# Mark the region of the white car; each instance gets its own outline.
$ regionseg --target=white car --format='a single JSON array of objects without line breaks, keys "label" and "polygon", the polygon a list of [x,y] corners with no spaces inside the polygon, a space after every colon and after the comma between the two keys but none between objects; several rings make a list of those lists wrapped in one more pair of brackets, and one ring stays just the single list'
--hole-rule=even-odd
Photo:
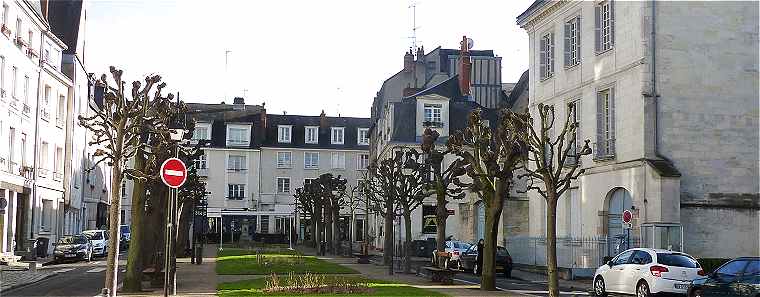
[{"label": "white car", "polygon": [[686,294],[691,281],[706,274],[697,261],[688,254],[660,249],[636,248],[627,250],[619,254],[607,263],[596,270],[593,285],[594,293],[598,296],[604,296],[609,292],[613,293],[634,294],[639,297],[646,297],[656,293],[669,293]]},{"label": "white car", "polygon": [[92,244],[93,248],[92,252],[94,255],[105,256],[107,255],[109,243],[109,235],[107,230],[88,230],[81,233],[88,238]]}]

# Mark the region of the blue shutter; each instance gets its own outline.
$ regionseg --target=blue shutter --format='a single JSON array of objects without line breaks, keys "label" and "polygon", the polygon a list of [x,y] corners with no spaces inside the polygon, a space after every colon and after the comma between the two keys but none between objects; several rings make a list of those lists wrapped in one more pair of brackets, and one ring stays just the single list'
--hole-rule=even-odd
[{"label": "blue shutter", "polygon": [[609,89],[609,110],[610,116],[609,114],[610,119],[609,130],[610,138],[607,144],[611,155],[615,155],[615,141],[616,143],[615,128],[616,121],[615,112],[615,87]]},{"label": "blue shutter", "polygon": [[601,51],[601,8],[599,5],[595,5],[595,51],[597,52]]},{"label": "blue shutter", "polygon": [[609,4],[610,22],[610,46],[614,48],[615,40],[615,32],[614,27],[615,29],[615,21],[614,4],[614,0],[609,0]]},{"label": "blue shutter", "polygon": [[546,77],[546,71],[547,73],[546,64],[546,40],[542,37],[540,38],[540,42],[539,67],[540,78],[542,79]]},{"label": "blue shutter", "polygon": [[605,155],[603,154],[606,141],[605,136],[605,124],[604,101],[602,92],[597,92],[596,101],[597,108],[596,125],[596,141],[595,152],[594,152],[597,157]]},{"label": "blue shutter", "polygon": [[571,65],[571,49],[572,51],[571,45],[571,25],[572,21],[570,22],[566,22],[564,25],[564,64],[566,67]]},{"label": "blue shutter", "polygon": [[581,30],[582,32],[581,25],[581,17],[577,15],[576,20],[576,49],[577,61],[580,62],[581,60]]},{"label": "blue shutter", "polygon": [[555,48],[554,33],[550,33],[549,38],[550,36],[550,45],[549,52],[550,58],[549,60],[550,64],[546,66],[548,67],[549,74],[552,75],[555,71]]}]

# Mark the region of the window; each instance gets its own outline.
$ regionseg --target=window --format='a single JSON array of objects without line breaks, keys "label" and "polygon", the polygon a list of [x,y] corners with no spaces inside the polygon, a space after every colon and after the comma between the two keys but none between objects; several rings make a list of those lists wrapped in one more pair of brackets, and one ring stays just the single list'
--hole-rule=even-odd
[{"label": "window", "polygon": [[[27,166],[26,153],[27,155],[26,142],[26,133],[21,133],[20,143],[21,155],[21,165],[23,166]],[[46,151],[47,147],[45,147]],[[16,131],[11,131],[14,132]]]},{"label": "window", "polygon": [[9,129],[9,160],[11,163],[15,162],[15,128],[11,127]]},{"label": "window", "polygon": [[307,169],[318,169],[319,167],[319,152],[305,152],[304,155],[304,168]]},{"label": "window", "polygon": [[641,265],[648,264],[652,262],[652,258],[650,254],[648,252],[641,250],[637,250],[633,255],[631,262],[633,264]]},{"label": "window", "polygon": [[9,7],[6,3],[3,3],[2,6],[2,23],[0,23],[0,24],[5,25],[8,27],[7,23],[8,19],[8,15]]},{"label": "window", "polygon": [[313,178],[307,178],[305,179],[304,180],[304,187],[309,185],[314,181],[317,179]]},{"label": "window", "polygon": [[332,168],[335,169],[345,169],[345,152],[334,152],[333,151],[331,160],[332,162]]},{"label": "window", "polygon": [[263,216],[261,216],[261,227],[260,232],[265,234],[269,232],[269,216],[265,215]]},{"label": "window", "polygon": [[292,153],[290,152],[277,152],[277,167],[280,168],[291,168],[292,166]]},{"label": "window", "polygon": [[305,129],[305,143],[314,144],[318,143],[318,139],[319,127],[315,126],[306,126]]},{"label": "window", "polygon": [[194,160],[193,161],[193,166],[197,169],[207,169],[207,159],[205,153],[198,157],[198,159]]},{"label": "window", "polygon": [[441,104],[424,104],[424,120],[427,126],[436,126],[442,122],[441,111]]},{"label": "window", "polygon": [[278,125],[278,142],[283,143],[290,143],[291,141],[291,132],[292,126],[288,125]]},{"label": "window", "polygon": [[554,72],[554,33],[546,33],[540,40],[540,56],[539,54],[540,62],[540,79],[547,79],[552,77]]},{"label": "window", "polygon": [[24,96],[24,104],[27,104],[28,106],[29,100],[29,83],[30,79],[28,75],[25,75],[24,80],[24,90],[23,88]]},{"label": "window", "polygon": [[199,140],[209,140],[209,127],[205,126],[196,126],[194,132],[193,130],[193,135],[192,140],[198,141]]},{"label": "window", "polygon": [[601,3],[595,7],[595,50],[598,54],[604,52],[614,47],[614,12],[613,1],[609,0]]},{"label": "window", "polygon": [[18,68],[15,66],[13,66],[12,69],[12,79],[11,84],[12,82],[11,89],[11,96],[15,99],[17,99],[17,87],[18,81],[17,83]]},{"label": "window", "polygon": [[41,224],[40,229],[43,231],[48,232],[50,231],[52,226],[53,210],[53,201],[51,200],[43,200],[42,214],[41,219]]},{"label": "window", "polygon": [[64,94],[59,96],[57,112],[56,123],[59,127],[62,127],[64,122],[65,110],[66,106],[65,102],[65,98]]},{"label": "window", "polygon": [[0,98],[5,98],[6,94],[5,93],[5,58],[4,56],[0,56]]},{"label": "window", "polygon": [[332,127],[331,132],[332,137],[331,139],[331,143],[334,144],[344,144],[344,128],[342,127]]},{"label": "window", "polygon": [[564,54],[564,65],[567,67],[578,65],[580,62],[580,16],[576,16],[576,17],[565,23],[564,28],[565,33]]},{"label": "window", "polygon": [[239,171],[246,170],[246,156],[242,155],[230,155],[228,158],[228,170],[235,171]]},{"label": "window", "polygon": [[21,39],[22,29],[22,24],[23,26],[22,20],[21,18],[17,18],[16,23],[16,38],[17,38]]},{"label": "window", "polygon": [[610,88],[599,91],[597,94],[597,141],[595,149],[597,158],[613,157],[615,154],[615,120],[614,97],[614,88]]},{"label": "window", "polygon": [[34,36],[34,32],[31,30],[29,30],[28,33],[28,45],[29,49],[33,49],[34,48],[33,44]]},{"label": "window", "polygon": [[277,193],[290,193],[290,178],[288,177],[278,177],[277,180]]},{"label": "window", "polygon": [[369,129],[367,128],[358,128],[358,134],[357,144],[362,145],[369,145]]},{"label": "window", "polygon": [[366,170],[366,169],[369,165],[369,154],[359,154],[357,162],[357,169],[360,170]]},{"label": "window", "polygon": [[228,197],[226,198],[233,200],[242,200],[245,196],[245,184],[228,184]]},{"label": "window", "polygon": [[62,178],[63,170],[63,149],[59,147],[56,147],[55,152],[54,159],[55,157],[54,164],[54,179],[59,180]]},{"label": "window", "polygon": [[[565,165],[571,165],[575,164],[580,161],[577,155],[579,148],[582,148],[582,143],[580,125],[580,111],[581,103],[580,99],[573,101],[568,103],[567,108],[568,113],[568,117],[573,125],[576,127],[575,133],[569,134],[567,140],[569,143],[567,144],[571,146],[568,156],[565,161]],[[573,142],[573,137],[575,138]]]},{"label": "window", "polygon": [[616,265],[627,264],[634,250],[629,250],[622,253],[616,257],[615,258],[612,262],[613,262],[613,266]]},{"label": "window", "polygon": [[249,144],[249,132],[248,128],[244,127],[240,127],[228,126],[227,145],[236,146],[245,146]]},{"label": "window", "polygon": [[43,108],[46,107],[49,103],[51,92],[51,87],[47,85],[44,88],[44,95],[43,100],[44,98],[43,104]]},{"label": "window", "polygon": [[47,174],[48,170],[47,168],[48,164],[48,143],[46,142],[42,142],[41,146],[39,159],[40,161],[39,168],[39,172],[41,176],[45,176]]}]

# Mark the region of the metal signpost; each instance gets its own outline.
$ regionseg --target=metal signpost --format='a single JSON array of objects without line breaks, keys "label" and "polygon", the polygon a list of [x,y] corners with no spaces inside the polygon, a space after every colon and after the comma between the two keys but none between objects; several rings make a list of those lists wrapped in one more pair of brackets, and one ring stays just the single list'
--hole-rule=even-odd
[{"label": "metal signpost", "polygon": [[[164,268],[165,272],[164,281],[164,296],[176,295],[176,273],[175,252],[176,238],[175,233],[177,221],[176,209],[178,189],[184,184],[187,178],[187,168],[183,161],[177,158],[169,158],[161,166],[160,170],[161,178],[165,185],[171,188],[170,195],[167,204],[166,243]],[[169,291],[171,286],[171,293]]]},{"label": "metal signpost", "polygon": [[633,215],[631,211],[626,209],[627,210],[624,210],[622,215],[623,227],[626,231],[626,249],[630,249],[630,231],[632,227],[632,221]]}]

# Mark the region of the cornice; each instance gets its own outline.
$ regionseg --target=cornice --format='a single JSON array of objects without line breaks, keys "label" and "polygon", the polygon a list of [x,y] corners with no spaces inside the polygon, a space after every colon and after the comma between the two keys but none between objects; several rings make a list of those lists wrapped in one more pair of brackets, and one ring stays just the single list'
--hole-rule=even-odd
[{"label": "cornice", "polygon": [[550,1],[550,3],[540,9],[540,13],[532,17],[530,17],[528,21],[521,27],[525,29],[532,27],[537,23],[545,19],[550,15],[557,11],[571,0],[559,0],[555,1]]}]

